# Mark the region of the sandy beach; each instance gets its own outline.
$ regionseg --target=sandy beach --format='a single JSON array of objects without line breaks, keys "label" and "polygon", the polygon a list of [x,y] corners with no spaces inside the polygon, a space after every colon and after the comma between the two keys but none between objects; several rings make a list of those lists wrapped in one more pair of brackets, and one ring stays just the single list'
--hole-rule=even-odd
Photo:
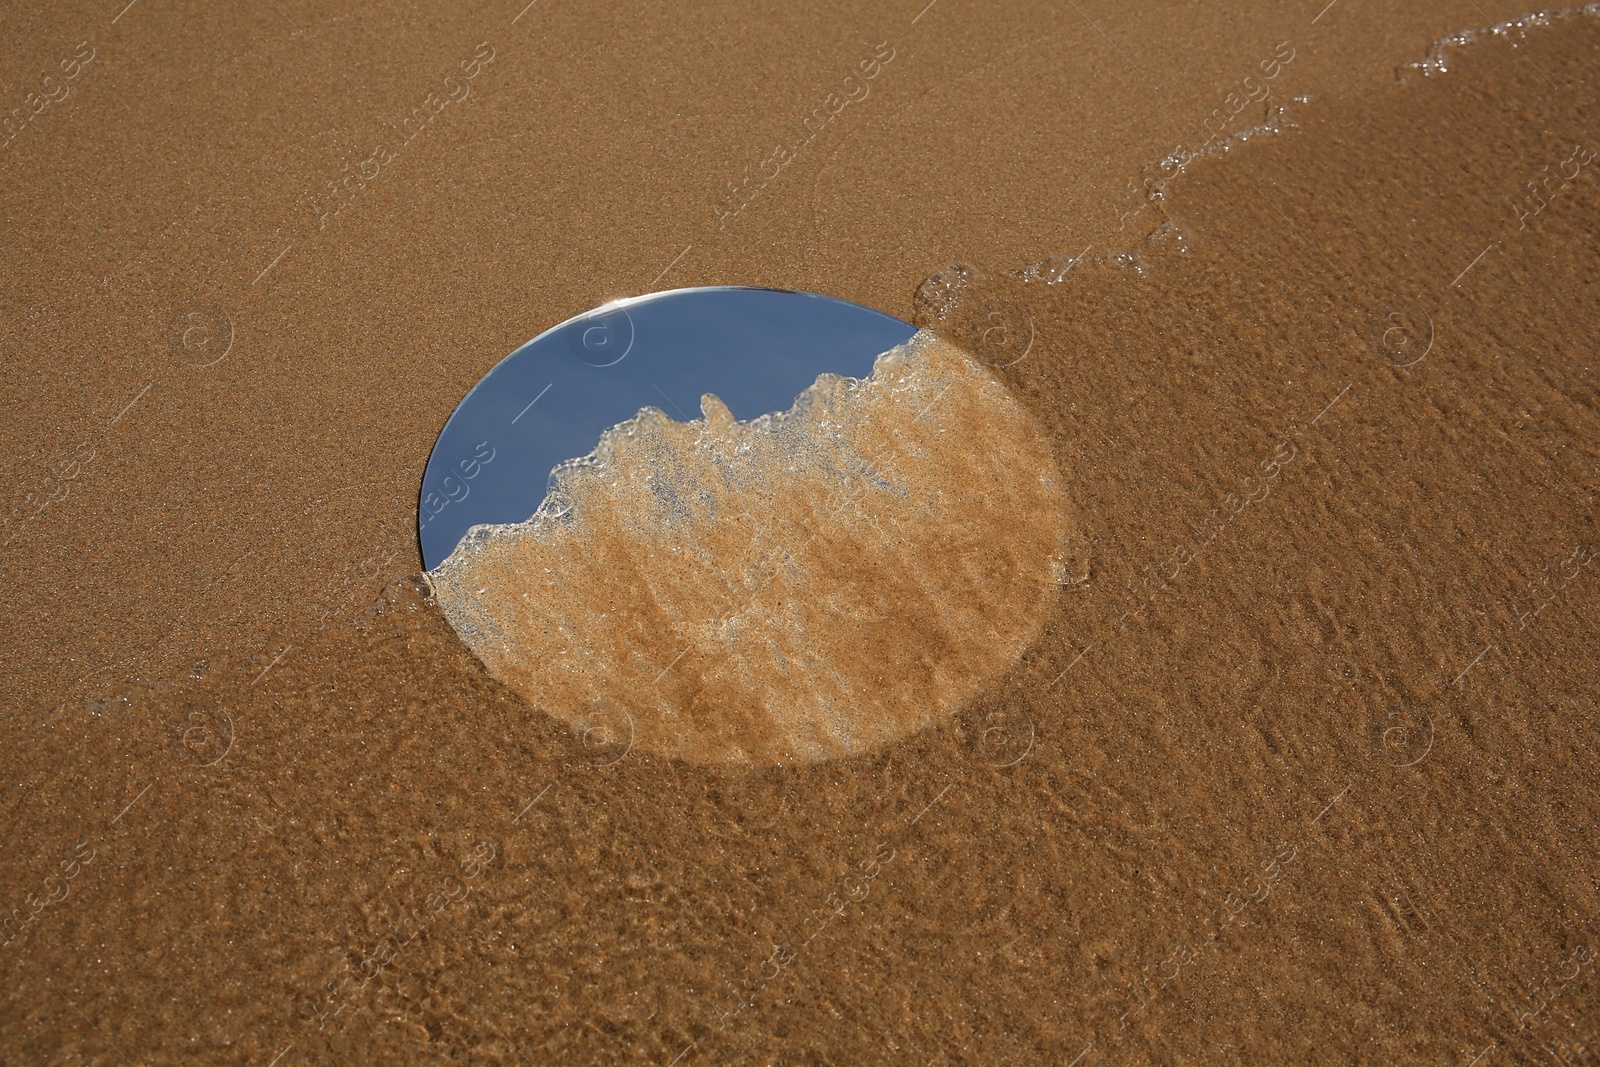
[{"label": "sandy beach", "polygon": [[[1586,1063],[1600,1055],[1595,646],[1600,430],[1596,369],[1600,12],[1522,17],[1512,5],[1263,4],[1257,8],[926,4],[582,7],[568,2],[320,11],[279,0],[255,11],[119,0],[4,14],[0,329],[8,663],[0,1062],[1011,1063]],[[792,765],[684,760],[572,727],[475,659],[418,572],[417,491],[433,440],[463,394],[499,359],[549,326],[616,296],[717,283],[799,288],[849,299],[916,323],[986,365],[1041,434],[1066,485],[1074,568],[1021,653],[946,716],[864,755]]]}]

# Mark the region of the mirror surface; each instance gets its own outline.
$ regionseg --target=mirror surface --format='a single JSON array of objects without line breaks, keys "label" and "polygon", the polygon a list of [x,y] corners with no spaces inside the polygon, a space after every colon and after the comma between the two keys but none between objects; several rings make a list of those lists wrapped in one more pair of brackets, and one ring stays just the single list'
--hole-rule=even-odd
[{"label": "mirror surface", "polygon": [[438,567],[473,525],[525,522],[540,508],[554,467],[592,453],[604,432],[651,406],[684,423],[700,417],[700,396],[713,392],[740,421],[784,410],[823,372],[864,379],[872,373],[875,357],[914,336],[912,325],[861,305],[812,293],[738,287],[680,289],[614,302],[564,322],[528,342],[497,364],[469,391],[443,428],[430,456],[419,496],[419,536],[425,568]]}]

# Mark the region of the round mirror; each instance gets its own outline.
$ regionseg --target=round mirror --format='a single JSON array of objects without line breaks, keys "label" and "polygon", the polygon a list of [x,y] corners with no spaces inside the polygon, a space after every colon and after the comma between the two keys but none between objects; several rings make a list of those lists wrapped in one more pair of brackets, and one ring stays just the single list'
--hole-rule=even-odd
[{"label": "round mirror", "polygon": [[812,293],[741,287],[711,287],[668,291],[609,303],[547,330],[499,362],[467,394],[441,431],[427,466],[419,498],[419,535],[425,568],[432,570],[446,559],[473,525],[526,522],[546,497],[553,468],[592,453],[605,431],[652,407],[683,423],[700,418],[700,396],[713,392],[740,421],[786,410],[823,372],[865,379],[878,355],[909,340],[916,330],[908,323],[860,305]]},{"label": "round mirror", "polygon": [[[812,762],[868,752],[950,716],[1000,676],[1042,630],[1064,576],[1071,507],[1049,442],[1000,377],[959,346],[867,308],[811,294],[753,289],[695,289],[612,303],[548,331],[493,369],[464,400],[439,438],[423,486],[420,526],[430,586],[451,626],[493,676],[536,707],[566,721],[607,764],[632,751],[698,762]],[[1014,735],[991,724],[985,738]]]}]

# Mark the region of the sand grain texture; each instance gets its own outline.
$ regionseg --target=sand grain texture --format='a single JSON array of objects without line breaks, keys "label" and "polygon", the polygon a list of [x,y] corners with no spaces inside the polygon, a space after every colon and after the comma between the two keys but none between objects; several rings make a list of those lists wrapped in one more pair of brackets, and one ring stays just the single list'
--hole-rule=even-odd
[{"label": "sand grain texture", "polygon": [[[60,106],[8,147],[7,261],[26,265],[0,299],[10,330],[8,452],[95,455],[7,557],[16,692],[0,764],[7,784],[0,908],[36,915],[0,949],[0,1046],[7,1061],[1038,1063],[1584,1063],[1599,1048],[1594,664],[1600,432],[1592,335],[1600,318],[1595,171],[1546,181],[1591,147],[1600,28],[1589,18],[1463,50],[1448,75],[1391,77],[1461,17],[1343,2],[1320,17],[1288,73],[1317,91],[1282,132],[1194,163],[1068,270],[1062,264],[1117,228],[1110,179],[976,190],[972,155],[943,151],[947,198],[905,208],[904,246],[832,244],[803,198],[770,197],[772,220],[713,246],[672,230],[673,198],[593,216],[589,240],[553,241],[544,229],[637,191],[692,144],[781,123],[803,32],[853,64],[857,24],[907,27],[913,12],[794,9],[761,26],[700,11],[590,14],[552,4],[523,53],[506,48],[399,161],[433,160],[336,219],[341,242],[280,263],[213,376],[165,376],[112,428],[108,422],[170,356],[165,296],[213,287],[231,308],[281,245],[263,240],[236,284],[202,278],[207,249],[237,255],[227,223],[299,195],[289,180],[223,184],[194,212],[182,176],[259,155],[277,127],[265,118],[196,156],[162,151],[182,129],[149,95],[107,91],[137,83],[136,47],[163,56],[161,101],[232,92],[204,72],[288,62],[306,115],[319,91],[406,103],[430,90],[397,86],[429,63],[379,64],[371,16],[270,12],[218,49],[220,13],[195,17],[142,0]],[[793,282],[910,314],[990,364],[1054,448],[1091,565],[1018,663],[946,722],[864,757],[770,770],[708,768],[590,743],[491,679],[406,570],[408,509],[430,433],[477,374],[525,336],[508,309],[553,321],[649,278],[689,243],[672,282]],[[1081,84],[1126,182],[1191,133],[1186,101],[1212,98],[1316,14],[1277,8],[1202,32],[1187,15],[1084,8],[1121,57],[1078,21],[1031,31],[1106,64]],[[1016,85],[1045,48],[1014,12],[990,16],[940,0],[864,102],[987,108],[956,85]],[[638,119],[669,89],[683,118],[648,165],[576,106],[547,106],[536,131],[519,108],[578,97],[568,81]],[[455,68],[483,37],[430,10],[384,39]],[[1117,99],[1150,91],[1122,63],[1172,83],[1142,148],[1115,142]],[[11,19],[40,71],[73,50],[33,17]],[[530,144],[569,166],[520,177],[483,169]],[[722,130],[690,101],[747,92],[748,123]],[[719,50],[693,88],[665,80],[673,58]],[[48,118],[98,139],[103,161],[43,136]],[[826,207],[907,188],[884,169]],[[1204,73],[1171,73],[1156,60],[1187,41]],[[110,202],[127,174],[154,174],[140,203]],[[989,227],[1011,194],[1029,211],[1012,232]],[[632,81],[602,60],[637,39]],[[807,175],[872,161],[843,147]],[[1090,202],[1106,210],[1094,234],[1070,230]],[[528,247],[551,258],[530,298]],[[479,132],[452,143],[446,121],[474,118]],[[1017,115],[1051,116],[1048,86]],[[635,234],[672,235],[646,256]],[[878,152],[918,154],[897,133]]]}]

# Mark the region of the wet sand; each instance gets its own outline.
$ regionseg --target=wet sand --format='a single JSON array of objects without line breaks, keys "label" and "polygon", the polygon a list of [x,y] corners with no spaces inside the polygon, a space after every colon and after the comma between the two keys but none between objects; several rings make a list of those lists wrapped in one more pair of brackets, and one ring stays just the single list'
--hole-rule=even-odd
[{"label": "wet sand", "polygon": [[[1587,17],[1457,50],[1447,73],[1394,75],[1440,35],[1517,14],[1515,9],[1270,8],[1244,19],[1184,12],[805,9],[764,18],[684,9],[322,15],[283,7],[244,24],[142,3],[121,13],[10,17],[6,81],[20,102],[43,70],[69,89],[6,146],[6,444],[17,502],[67,493],[8,526],[6,908],[0,1047],[7,1061],[975,1062],[1588,1063],[1599,1046],[1595,828],[1596,326],[1594,100],[1600,27]],[[791,285],[855,299],[935,329],[993,367],[1057,451],[1088,566],[1019,663],[946,722],[862,758],[775,769],[699,767],[573,731],[489,678],[415,579],[414,493],[433,433],[480,372],[543,326],[625,291],[715,282]],[[866,56],[880,57],[871,86],[754,196],[741,185]],[[1224,140],[1282,102],[1280,129],[1176,168],[1158,162],[1224,108]],[[344,164],[378,174],[352,197],[325,190]]]}]

